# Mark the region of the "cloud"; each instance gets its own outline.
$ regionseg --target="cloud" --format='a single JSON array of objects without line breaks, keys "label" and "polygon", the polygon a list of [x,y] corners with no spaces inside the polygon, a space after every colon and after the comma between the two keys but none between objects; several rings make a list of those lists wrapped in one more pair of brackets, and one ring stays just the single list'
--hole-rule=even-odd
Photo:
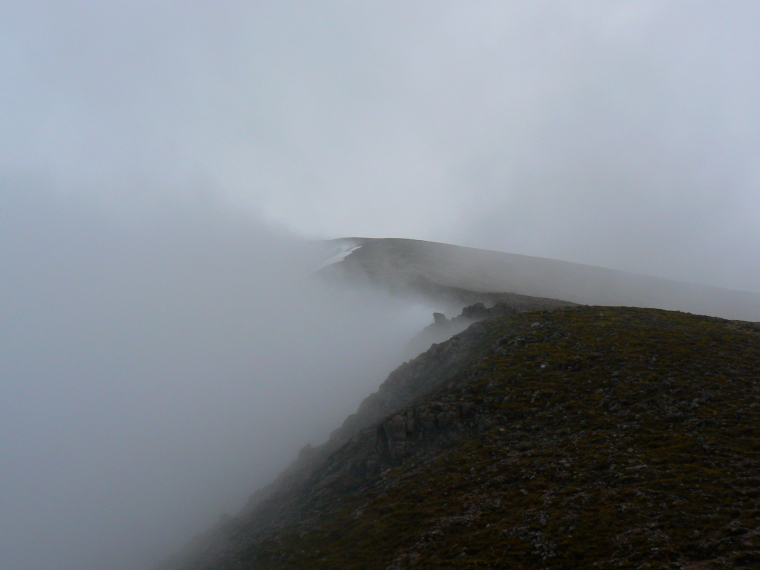
[{"label": "cloud", "polygon": [[1,545],[0,568],[142,568],[214,521],[223,512],[235,513],[254,490],[275,476],[306,442],[320,443],[399,362],[403,343],[430,318],[427,310],[410,308],[402,301],[329,287],[307,273],[319,257],[306,243],[281,230],[228,213],[207,214],[167,211],[151,221],[127,222],[97,210],[86,202],[7,180],[0,195],[2,295],[0,301],[0,334],[2,338],[0,402],[0,475]]},{"label": "cloud", "polygon": [[4,171],[43,171],[68,190],[92,192],[123,207],[157,199],[185,201],[193,188],[211,186],[229,203],[304,234],[325,236],[358,235],[415,237],[555,257],[757,291],[758,266],[747,267],[745,243],[757,242],[758,128],[758,10],[751,2],[718,7],[704,2],[490,2],[331,2],[189,4],[141,2],[118,5],[79,0],[65,6],[42,2],[8,3],[3,7],[3,80],[14,88],[3,90],[0,121]]}]

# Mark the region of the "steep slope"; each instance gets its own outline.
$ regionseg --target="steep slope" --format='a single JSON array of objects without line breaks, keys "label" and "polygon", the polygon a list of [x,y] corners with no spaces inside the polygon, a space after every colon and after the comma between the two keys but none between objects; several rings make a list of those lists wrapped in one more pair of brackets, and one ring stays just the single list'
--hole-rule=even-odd
[{"label": "steep slope", "polygon": [[341,444],[303,452],[299,462],[274,490],[240,516],[215,528],[216,542],[196,552],[192,562],[176,567],[200,569],[262,568],[387,569],[418,568],[747,568],[760,566],[760,325],[651,309],[575,307],[510,315],[482,321],[399,368],[342,428]]},{"label": "steep slope", "polygon": [[760,294],[692,284],[563,261],[408,239],[345,238],[331,242],[331,247],[338,252],[333,259],[337,262],[323,268],[320,272],[329,277],[372,283],[398,293],[413,293],[435,301],[459,307],[479,302],[490,304],[501,300],[515,305],[516,299],[505,298],[501,292],[569,301],[583,304],[650,307],[741,319],[760,319]]}]

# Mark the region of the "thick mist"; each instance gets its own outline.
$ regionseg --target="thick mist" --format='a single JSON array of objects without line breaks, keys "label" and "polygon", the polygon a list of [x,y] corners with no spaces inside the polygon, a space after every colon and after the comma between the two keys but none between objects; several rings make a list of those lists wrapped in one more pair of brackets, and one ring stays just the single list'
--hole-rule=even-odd
[{"label": "thick mist", "polygon": [[0,196],[0,458],[0,569],[113,570],[144,569],[225,513],[234,514],[256,488],[270,481],[307,442],[320,443],[399,362],[403,343],[429,321],[429,312],[381,296],[329,287],[308,271],[320,261],[321,250],[280,230],[227,213],[166,210],[149,220],[129,221],[111,216],[85,202],[17,182],[5,181]]}]

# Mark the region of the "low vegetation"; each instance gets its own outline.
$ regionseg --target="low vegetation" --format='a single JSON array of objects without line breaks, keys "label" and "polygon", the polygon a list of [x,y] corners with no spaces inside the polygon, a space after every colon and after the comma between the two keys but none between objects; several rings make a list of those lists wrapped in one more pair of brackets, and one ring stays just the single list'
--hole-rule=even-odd
[{"label": "low vegetation", "polygon": [[[760,568],[760,329],[753,324],[651,309],[583,306],[518,314],[485,320],[429,352],[427,359],[449,346],[470,342],[471,356],[428,391],[417,396],[369,428],[363,428],[288,489],[288,508],[260,510],[229,523],[227,550],[203,568],[404,570],[414,569],[741,568]],[[415,377],[411,373],[395,383],[408,392]]]}]

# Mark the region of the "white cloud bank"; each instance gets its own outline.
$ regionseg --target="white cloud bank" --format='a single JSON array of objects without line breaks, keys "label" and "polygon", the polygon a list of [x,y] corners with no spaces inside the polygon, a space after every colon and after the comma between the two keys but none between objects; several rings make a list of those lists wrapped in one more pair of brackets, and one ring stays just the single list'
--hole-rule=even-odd
[{"label": "white cloud bank", "polygon": [[232,215],[166,214],[151,222],[126,224],[68,199],[7,182],[0,193],[0,341],[0,513],[0,569],[138,570],[212,523],[223,512],[236,513],[250,493],[273,478],[306,442],[320,443],[399,362],[403,343],[429,320],[429,311],[379,296],[331,288],[307,273],[316,259],[307,244],[280,231]]}]

